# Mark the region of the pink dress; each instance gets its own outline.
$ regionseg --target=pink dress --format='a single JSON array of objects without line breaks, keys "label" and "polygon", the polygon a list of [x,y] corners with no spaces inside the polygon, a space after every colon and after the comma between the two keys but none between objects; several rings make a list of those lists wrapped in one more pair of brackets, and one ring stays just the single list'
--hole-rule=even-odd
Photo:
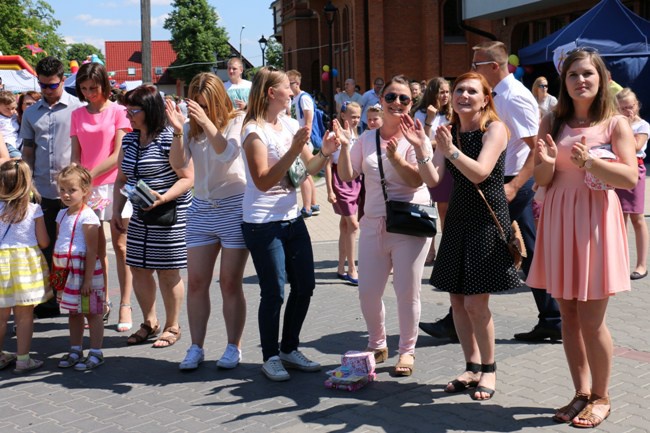
[{"label": "pink dress", "polygon": [[588,128],[573,128],[563,125],[560,132],[560,138],[556,141],[558,152],[553,180],[547,188],[538,227],[535,252],[527,281],[529,287],[544,288],[555,298],[580,301],[604,299],[618,292],[630,290],[628,242],[621,205],[614,190],[590,190],[584,182],[585,170],[577,168],[570,160],[571,148],[584,134],[589,147],[611,143],[611,134],[618,121],[626,121],[623,116],[616,116],[610,121]]}]

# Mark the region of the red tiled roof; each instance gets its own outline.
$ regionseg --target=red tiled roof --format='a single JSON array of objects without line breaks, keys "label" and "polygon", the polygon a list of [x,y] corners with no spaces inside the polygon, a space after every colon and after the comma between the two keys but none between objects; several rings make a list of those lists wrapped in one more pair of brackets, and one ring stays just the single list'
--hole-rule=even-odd
[{"label": "red tiled roof", "polygon": [[[120,83],[127,81],[142,80],[141,47],[141,41],[105,41],[105,51],[106,67],[109,72],[115,72],[113,79]],[[167,68],[176,60],[177,56],[169,41],[151,41],[152,61],[152,77],[155,84],[167,84],[176,83],[167,71]],[[135,75],[128,75],[128,68],[135,68]],[[155,74],[157,67],[162,67],[162,74]]]}]

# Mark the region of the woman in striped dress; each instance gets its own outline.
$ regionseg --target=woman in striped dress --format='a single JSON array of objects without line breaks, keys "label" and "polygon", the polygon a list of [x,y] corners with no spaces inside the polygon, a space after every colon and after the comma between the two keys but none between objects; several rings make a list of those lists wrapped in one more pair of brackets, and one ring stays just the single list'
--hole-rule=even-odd
[{"label": "woman in striped dress", "polygon": [[[126,94],[125,103],[133,131],[125,135],[119,157],[119,170],[114,189],[113,216],[111,223],[117,230],[124,231],[120,215],[127,199],[119,191],[126,185],[126,191],[133,191],[140,180],[144,181],[156,199],[150,207],[143,207],[133,194],[129,195],[134,208],[127,232],[127,263],[132,269],[134,290],[144,318],[139,330],[128,338],[127,344],[140,344],[157,335],[160,330],[155,308],[156,286],[154,275],[156,270],[165,308],[166,317],[162,334],[152,346],[157,347],[167,347],[173,345],[180,337],[179,314],[185,291],[179,270],[187,267],[187,253],[185,241],[186,213],[191,201],[190,189],[193,184],[194,175],[191,161],[186,163],[180,143],[183,134],[175,134],[166,124],[165,104],[157,89],[151,85],[142,85]],[[148,223],[144,223],[148,212],[173,200],[176,201],[176,222],[170,226]]]}]

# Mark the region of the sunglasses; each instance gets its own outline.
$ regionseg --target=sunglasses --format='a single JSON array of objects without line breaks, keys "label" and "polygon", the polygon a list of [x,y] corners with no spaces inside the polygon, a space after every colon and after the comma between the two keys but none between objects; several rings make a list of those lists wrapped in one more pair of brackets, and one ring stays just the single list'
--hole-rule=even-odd
[{"label": "sunglasses", "polygon": [[394,102],[399,98],[399,102],[404,106],[406,106],[410,104],[412,99],[408,96],[403,94],[397,94],[392,92],[384,95],[384,100],[388,103],[390,104]]},{"label": "sunglasses", "polygon": [[143,109],[127,109],[126,111],[127,115],[131,116],[132,117],[143,111]]},{"label": "sunglasses", "polygon": [[57,83],[43,83],[39,81],[38,83],[41,89],[49,89],[54,90],[58,88],[64,82],[62,81],[61,81]]},{"label": "sunglasses", "polygon": [[539,84],[538,87],[541,88],[548,88],[548,85],[544,84]]},{"label": "sunglasses", "polygon": [[482,61],[480,62],[472,62],[471,65],[472,69],[475,70],[476,70],[478,66],[490,64],[494,63],[498,63],[494,61]]}]

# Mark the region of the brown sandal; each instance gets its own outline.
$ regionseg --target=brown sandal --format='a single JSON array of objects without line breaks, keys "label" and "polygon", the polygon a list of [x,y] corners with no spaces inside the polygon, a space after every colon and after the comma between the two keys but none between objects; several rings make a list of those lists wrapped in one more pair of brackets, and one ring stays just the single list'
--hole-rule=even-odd
[{"label": "brown sandal", "polygon": [[394,368],[394,376],[411,376],[413,372],[414,368],[414,364],[415,354],[401,354],[397,363]]},{"label": "brown sandal", "polygon": [[134,345],[141,344],[149,340],[154,337],[158,334],[160,329],[159,325],[157,325],[153,328],[145,323],[142,323],[137,331],[129,336],[127,340],[127,345]]},{"label": "brown sandal", "polygon": [[[608,397],[596,398],[598,396],[592,396],[587,404],[581,412],[577,415],[577,419],[586,421],[589,424],[577,424],[574,422],[570,423],[572,427],[583,428],[593,428],[597,427],[606,419],[607,419],[611,412],[611,405]],[[605,406],[609,406],[604,416],[599,415],[593,412],[594,406]]]},{"label": "brown sandal", "polygon": [[[577,390],[572,400],[566,405],[556,410],[556,412],[552,418],[554,422],[561,423],[568,423],[572,421],[584,408],[587,404],[589,400],[589,394],[583,393]],[[562,415],[566,415],[566,419],[563,418]]]},{"label": "brown sandal", "polygon": [[372,352],[374,356],[376,364],[382,363],[388,359],[388,351],[387,347],[382,348],[374,349],[367,347],[364,352]]},{"label": "brown sandal", "polygon": [[[173,345],[181,338],[181,334],[180,327],[169,327],[164,329],[162,334],[154,343],[152,347],[157,348],[164,348],[169,347]],[[155,345],[159,342],[164,342],[168,344],[162,345]]]}]

